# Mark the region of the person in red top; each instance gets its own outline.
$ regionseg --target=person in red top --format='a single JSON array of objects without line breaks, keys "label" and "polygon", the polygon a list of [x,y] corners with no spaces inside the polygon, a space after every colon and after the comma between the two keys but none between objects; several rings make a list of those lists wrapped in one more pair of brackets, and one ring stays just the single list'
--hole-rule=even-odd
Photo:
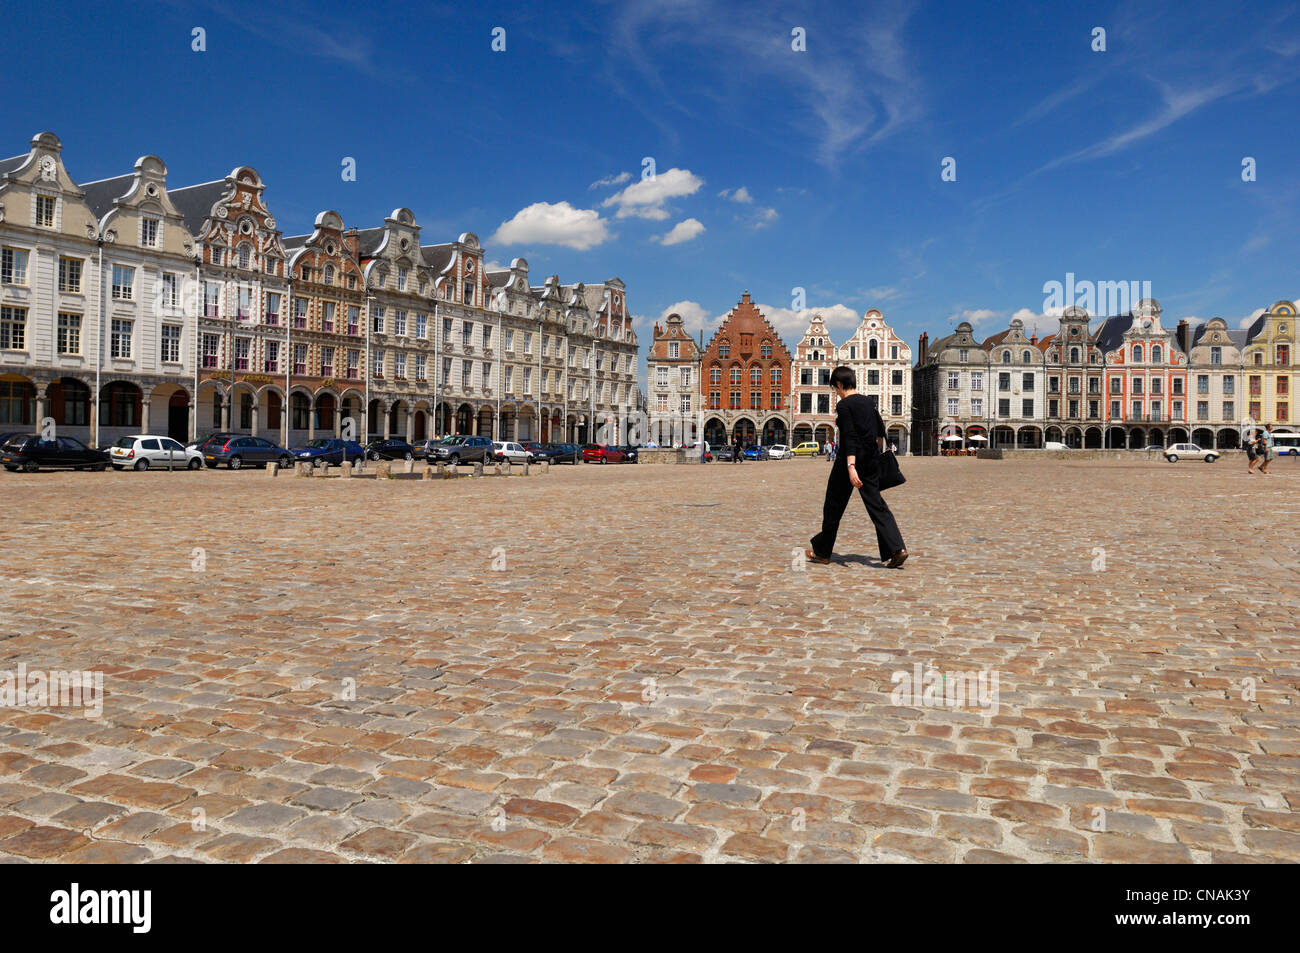
[{"label": "person in red top", "polygon": [[886,431],[875,401],[857,393],[855,372],[847,366],[838,366],[831,372],[831,385],[838,398],[837,411],[838,449],[827,484],[821,531],[810,540],[811,547],[804,552],[809,561],[825,564],[830,562],[842,515],[854,489],[859,491],[876,531],[880,561],[890,568],[900,568],[909,556],[894,517],[880,493],[876,458],[884,449]]}]

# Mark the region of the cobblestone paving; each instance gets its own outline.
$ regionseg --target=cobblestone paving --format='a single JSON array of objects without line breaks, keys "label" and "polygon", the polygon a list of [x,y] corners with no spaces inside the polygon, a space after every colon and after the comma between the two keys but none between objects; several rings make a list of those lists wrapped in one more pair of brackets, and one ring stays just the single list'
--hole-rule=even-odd
[{"label": "cobblestone paving", "polygon": [[[1277,460],[1272,476],[1247,475],[1243,465],[903,459],[910,483],[888,494],[914,558],[901,570],[880,569],[862,505],[851,503],[835,564],[799,566],[795,557],[817,526],[827,464],[819,460],[693,466],[558,467],[545,476],[448,481],[269,478],[261,472],[0,475],[0,670],[102,670],[107,696],[98,719],[77,708],[0,708],[0,858],[12,861],[795,862],[1300,862],[1300,605],[1296,537],[1300,465]],[[895,705],[893,675],[919,664],[945,674],[987,669],[999,676],[997,708]]]}]

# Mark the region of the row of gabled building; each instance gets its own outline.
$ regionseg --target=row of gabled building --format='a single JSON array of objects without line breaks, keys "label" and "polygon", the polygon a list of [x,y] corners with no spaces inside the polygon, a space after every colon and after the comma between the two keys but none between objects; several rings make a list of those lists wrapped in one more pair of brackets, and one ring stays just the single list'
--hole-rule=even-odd
[{"label": "row of gabled building", "polygon": [[271,212],[260,175],[247,165],[216,181],[169,188],[164,162],[145,155],[123,176],[79,184],[66,170],[58,137],[42,132],[26,154],[0,160],[0,430],[20,430],[51,418],[62,432],[104,445],[120,434],[151,431],[185,439],[217,429],[264,435],[285,446],[316,436],[401,437],[414,441],[450,433],[487,434],[496,438],[585,441],[595,419],[639,408],[636,338],[622,280],[565,285],[555,275],[536,285],[523,258],[494,270],[473,232],[444,243],[427,244],[411,210],[399,208],[373,228],[347,227],[335,211],[320,212],[311,231],[286,237]]},{"label": "row of gabled building", "polygon": [[675,313],[656,326],[648,360],[647,403],[653,431],[659,436],[681,431],[683,421],[702,421],[706,441],[792,443],[834,440],[835,400],[829,386],[830,369],[843,363],[855,368],[860,392],[875,397],[892,442],[901,449],[930,455],[943,447],[1039,448],[1052,441],[1076,448],[1138,448],[1188,441],[1219,449],[1238,447],[1243,431],[1265,423],[1292,425],[1292,384],[1296,382],[1296,304],[1279,300],[1244,328],[1229,327],[1222,317],[1165,328],[1158,301],[1144,298],[1131,312],[1095,321],[1080,307],[1065,308],[1056,330],[1041,338],[1018,320],[992,336],[977,336],[970,322],[959,323],[953,333],[932,342],[927,333],[920,336],[915,357],[875,308],[867,311],[847,340],[835,344],[818,314],[792,351],[746,293],[707,341],[694,342]]}]

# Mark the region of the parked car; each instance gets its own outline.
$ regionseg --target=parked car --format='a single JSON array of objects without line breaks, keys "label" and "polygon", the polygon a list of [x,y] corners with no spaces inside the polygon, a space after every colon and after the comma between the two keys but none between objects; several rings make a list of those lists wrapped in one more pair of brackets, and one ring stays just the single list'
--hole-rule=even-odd
[{"label": "parked car", "polygon": [[767,448],[769,459],[776,460],[793,458],[793,452],[787,445],[775,444]]},{"label": "parked car", "polygon": [[616,448],[624,454],[623,462],[635,464],[639,462],[637,452],[637,448],[630,445],[624,445]]},{"label": "parked car", "polygon": [[489,462],[493,449],[493,442],[487,436],[451,435],[443,438],[430,450],[427,458],[430,463],[448,463],[454,465],[462,463],[481,462]]},{"label": "parked car", "polygon": [[536,441],[521,441],[521,445],[530,455],[530,462],[536,462],[541,459],[541,455],[546,446]]},{"label": "parked car", "polygon": [[1209,463],[1215,462],[1220,456],[1219,452],[1200,448],[1197,444],[1187,443],[1176,443],[1164,450],[1164,456],[1167,461],[1173,463],[1181,459],[1200,460]]},{"label": "parked car", "polygon": [[1046,441],[1044,444],[1043,449],[1047,450],[1064,451],[1071,449],[1065,443],[1054,441]]},{"label": "parked car", "polygon": [[541,450],[537,451],[537,459],[556,464],[568,462],[575,465],[579,463],[582,455],[582,450],[578,445],[566,443],[549,443],[541,446]]},{"label": "parked car", "polygon": [[1166,448],[1161,445],[1149,445],[1145,447],[1144,446],[1143,451],[1150,451],[1163,452]]},{"label": "parked car", "polygon": [[204,454],[207,445],[212,442],[223,443],[227,440],[242,435],[234,432],[222,432],[218,431],[201,435],[194,441],[187,444],[185,448],[197,450]]},{"label": "parked car", "polygon": [[720,444],[714,452],[714,459],[720,462],[734,462],[734,446],[730,444]]},{"label": "parked car", "polygon": [[821,445],[815,441],[804,441],[795,446],[791,452],[795,456],[816,456],[821,454]]},{"label": "parked car", "polygon": [[239,469],[251,465],[277,466],[282,469],[290,467],[294,459],[291,452],[261,437],[230,434],[224,439],[217,437],[207,440],[201,450],[205,464],[212,469],[224,463],[231,469]]},{"label": "parked car", "polygon": [[368,459],[375,461],[382,459],[391,460],[412,460],[415,456],[415,447],[403,440],[395,438],[377,438],[372,439],[364,449],[365,454]]},{"label": "parked car", "polygon": [[[700,457],[701,449],[701,443],[697,441],[684,447],[687,455],[696,458]],[[712,462],[714,458],[711,445],[706,441],[702,444],[704,462]]]},{"label": "parked car", "polygon": [[203,466],[203,454],[195,449],[189,449],[172,438],[149,435],[129,435],[118,438],[110,447],[110,462],[116,470],[132,469],[143,471],[151,468],[200,470]]},{"label": "parked car", "polygon": [[76,438],[60,437],[50,440],[43,440],[38,434],[12,436],[0,449],[0,465],[10,472],[18,471],[35,472],[43,467],[56,468],[88,469],[102,471],[109,465],[109,454],[89,447]]},{"label": "parked car", "polygon": [[301,447],[293,449],[292,453],[297,461],[311,463],[315,468],[324,469],[331,465],[340,465],[344,462],[353,463],[360,461],[365,457],[365,450],[357,441],[348,441],[337,438],[316,438]]},{"label": "parked car", "polygon": [[621,463],[624,458],[623,452],[614,446],[597,444],[587,444],[582,447],[582,455],[584,462],[590,462],[603,464],[614,463]]},{"label": "parked car", "polygon": [[768,448],[758,445],[751,444],[743,448],[743,454],[745,459],[750,460],[765,460],[769,458]]},{"label": "parked car", "polygon": [[493,459],[498,462],[508,461],[512,464],[521,464],[532,461],[530,454],[519,443],[506,441],[493,441]]}]

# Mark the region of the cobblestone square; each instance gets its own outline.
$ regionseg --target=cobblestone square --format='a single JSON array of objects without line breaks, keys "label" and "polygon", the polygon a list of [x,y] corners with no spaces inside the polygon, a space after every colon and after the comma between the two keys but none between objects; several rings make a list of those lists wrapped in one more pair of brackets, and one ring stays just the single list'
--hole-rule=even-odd
[{"label": "cobblestone square", "polygon": [[[1300,862],[1300,607],[1295,536],[1299,464],[1281,459],[1262,477],[1231,453],[1218,464],[901,458],[909,483],[887,493],[913,557],[901,571],[879,568],[869,521],[856,498],[846,514],[835,563],[804,566],[798,556],[817,527],[828,464],[820,459],[698,466],[576,466],[528,476],[451,481],[267,478],[265,472],[0,474],[0,679],[14,672],[103,672],[102,709],[50,704],[0,707],[0,858],[17,862],[1215,862]],[[977,672],[993,675],[994,694],[944,703]],[[899,705],[898,689],[934,672],[939,692]]]}]

